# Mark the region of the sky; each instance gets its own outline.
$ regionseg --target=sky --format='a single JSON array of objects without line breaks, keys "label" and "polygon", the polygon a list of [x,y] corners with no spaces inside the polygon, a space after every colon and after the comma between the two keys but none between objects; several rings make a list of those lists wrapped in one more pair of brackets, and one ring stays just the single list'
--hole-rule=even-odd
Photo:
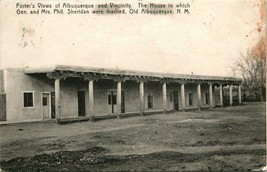
[{"label": "sky", "polygon": [[[1,21],[0,68],[15,67],[39,67],[53,65],[70,65],[126,69],[148,71],[190,74],[226,76],[234,76],[231,68],[234,64],[235,60],[240,57],[240,52],[245,53],[258,39],[257,33],[253,31],[259,19],[258,9],[255,6],[256,3],[250,0],[211,0],[169,1],[174,3],[187,2],[190,4],[190,14],[183,14],[168,16],[140,15],[66,15],[17,15],[15,2],[3,0],[1,3]],[[154,2],[152,1],[132,1],[124,1],[136,6],[137,2]],[[88,3],[98,3],[103,1],[86,1]],[[168,1],[158,0],[156,2],[163,3]],[[120,1],[104,1],[106,2],[118,2]],[[49,3],[51,1],[42,1]],[[80,3],[85,1],[76,1]]]}]

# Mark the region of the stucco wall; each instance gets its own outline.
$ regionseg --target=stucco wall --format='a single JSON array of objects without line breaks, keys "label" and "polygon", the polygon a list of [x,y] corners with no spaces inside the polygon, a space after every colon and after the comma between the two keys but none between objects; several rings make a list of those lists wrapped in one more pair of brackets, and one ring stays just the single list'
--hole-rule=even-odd
[{"label": "stucco wall", "polygon": [[4,93],[4,70],[1,70],[0,68],[0,93]]},{"label": "stucco wall", "polygon": [[[53,82],[51,82],[51,80],[46,79],[42,77],[35,77],[23,74],[23,69],[5,69],[4,76],[5,80],[4,85],[5,83],[6,103],[7,122],[8,121],[20,121],[27,120],[42,119],[41,103],[42,93],[42,92],[53,91]],[[28,108],[24,108],[23,105],[23,92],[25,91],[33,91],[34,93],[34,107]]]},{"label": "stucco wall", "polygon": [[[61,83],[61,116],[64,117],[77,117],[78,115],[78,99],[77,92],[80,91],[85,91],[85,109],[87,116],[89,113],[89,97],[88,86],[88,82],[78,78],[68,78],[65,80],[61,80],[60,85]],[[111,90],[116,91],[116,87],[117,87],[116,83],[111,80],[97,80],[99,81],[94,81],[94,113],[97,114],[108,114],[107,94],[108,90]],[[115,107],[116,109],[116,104]]]},{"label": "stucco wall", "polygon": [[[49,93],[54,92],[54,79],[48,79],[46,75],[41,76],[31,75],[27,75],[23,73],[23,69],[6,69],[4,73],[5,83],[6,102],[7,104],[6,109],[7,117],[7,121],[18,121],[39,119],[43,119],[42,110],[42,93],[47,92]],[[89,106],[88,82],[78,78],[67,78],[66,80],[60,79],[61,97],[61,117],[78,117],[78,100],[77,91],[85,91],[85,106],[86,115],[89,115]],[[111,112],[108,105],[108,91],[112,91],[116,92],[117,84],[112,80],[105,80],[101,79],[94,82],[94,110],[95,114],[107,114]],[[149,81],[144,84],[145,108],[147,110],[163,110],[162,85],[160,82],[155,82]],[[124,91],[125,97],[125,112],[139,112],[140,108],[139,85],[136,81],[127,81],[122,83],[122,91]],[[185,87],[186,102],[187,108],[195,108],[198,106],[197,95],[197,84],[186,84]],[[178,96],[178,105],[180,110],[182,105],[181,100],[181,95],[180,84],[176,83],[167,83],[167,110],[174,110],[174,102],[170,100],[170,93],[177,90]],[[34,108],[23,108],[23,91],[34,91]],[[209,92],[209,85],[205,84],[201,84],[202,94],[202,102],[205,103],[205,92]],[[153,95],[153,109],[148,109],[147,99],[149,94]],[[188,93],[193,92],[193,106],[188,106]],[[213,100],[215,103],[215,95],[213,94],[214,98]],[[214,87],[212,92],[215,93]],[[115,109],[117,108],[115,104]]]},{"label": "stucco wall", "polygon": [[[88,97],[88,92],[85,85],[86,85],[85,81],[83,82],[76,78],[77,79],[72,78],[68,78],[65,80],[62,79],[60,82],[61,94],[61,116],[64,117],[77,117],[78,115],[78,101],[77,92],[80,91],[85,91],[85,99],[89,98]],[[87,112],[87,109],[84,110]]]},{"label": "stucco wall", "polygon": [[145,98],[145,109],[148,110],[148,103],[147,105],[148,100],[148,96],[150,93],[153,97],[153,106],[152,110],[162,110],[163,108],[162,90],[162,84],[158,82],[146,82],[144,88],[145,86],[145,94],[144,92]]},{"label": "stucco wall", "polygon": [[6,95],[1,93],[0,94],[0,121],[6,121]]},{"label": "stucco wall", "polygon": [[127,81],[123,84],[123,88],[125,91],[125,112],[139,112],[140,110],[140,100],[139,85],[140,84],[135,81]]},{"label": "stucco wall", "polygon": [[[99,80],[94,82],[94,110],[95,114],[107,114],[108,112],[108,103],[107,94],[108,90],[112,90],[115,91],[117,87],[117,84],[112,80]],[[116,104],[115,107],[116,109]],[[123,88],[123,85],[122,86]]]},{"label": "stucco wall", "polygon": [[5,121],[6,119],[6,95],[4,93],[4,70],[0,70],[0,121]]},{"label": "stucco wall", "polygon": [[[173,99],[171,103],[170,99],[170,95],[172,92],[177,91],[178,97],[177,96],[178,100],[178,108],[181,107],[180,98],[180,85],[177,83],[170,83],[168,84],[167,85],[167,110],[172,110],[176,109],[174,107],[174,101]],[[174,96],[173,94],[173,98],[174,100]]]},{"label": "stucco wall", "polygon": [[[197,85],[195,84],[186,84],[185,87],[185,97],[186,103],[185,101],[186,107],[187,108],[199,107],[198,106],[197,91]],[[193,103],[192,107],[190,104],[189,106],[189,93],[193,93]]]}]

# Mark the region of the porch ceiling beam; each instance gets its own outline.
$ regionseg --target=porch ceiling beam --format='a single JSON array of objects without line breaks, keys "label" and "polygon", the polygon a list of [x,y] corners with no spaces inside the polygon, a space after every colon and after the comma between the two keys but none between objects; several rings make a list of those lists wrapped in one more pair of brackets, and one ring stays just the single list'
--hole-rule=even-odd
[{"label": "porch ceiling beam", "polygon": [[67,77],[67,75],[63,73],[57,72],[48,72],[50,73],[46,73],[46,74],[49,79],[64,79],[64,81]]},{"label": "porch ceiling beam", "polygon": [[48,78],[53,79],[65,79],[69,77],[80,78],[81,78],[86,75],[89,75],[84,73],[84,72],[79,73],[81,72],[64,71],[56,71],[54,72],[50,72],[46,74]]},{"label": "porch ceiling beam", "polygon": [[110,76],[111,79],[116,82],[126,82],[124,81],[129,80],[129,77],[125,77],[115,76]]},{"label": "porch ceiling beam", "polygon": [[160,83],[162,84],[166,84],[167,83],[168,85],[170,81],[168,79],[162,78],[164,79],[160,79]]},{"label": "porch ceiling beam", "polygon": [[156,81],[160,81],[161,78],[157,77],[149,76],[139,76],[135,77],[135,79],[137,82],[141,82]]},{"label": "porch ceiling beam", "polygon": [[139,83],[143,82],[144,83],[145,83],[150,80],[146,78],[135,78],[135,80]]},{"label": "porch ceiling beam", "polygon": [[113,74],[94,72],[79,71],[61,70],[57,70],[53,71],[44,73],[46,74],[48,78],[53,79],[65,79],[69,77],[82,78],[85,80],[90,80],[107,79],[111,79],[115,81],[119,80],[120,81],[124,82],[127,80],[136,80],[137,82],[144,81],[142,82],[153,81],[164,83],[162,82],[170,83],[168,82],[185,83],[204,83],[209,84],[207,83],[212,83],[215,85],[240,85],[242,82],[242,80],[237,80],[230,78],[223,78],[222,80],[213,78],[206,78],[206,79],[194,77],[187,78],[179,77],[173,77],[169,76],[165,77],[159,76],[131,74]]},{"label": "porch ceiling beam", "polygon": [[83,77],[82,78],[86,81],[98,81],[99,77],[94,76],[94,75],[89,74],[85,74],[81,76]]}]

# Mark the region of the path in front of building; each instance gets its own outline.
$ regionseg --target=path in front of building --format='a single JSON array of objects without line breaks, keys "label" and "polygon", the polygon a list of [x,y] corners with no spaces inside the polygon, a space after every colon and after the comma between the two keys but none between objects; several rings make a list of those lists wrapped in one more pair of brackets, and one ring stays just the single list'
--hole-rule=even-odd
[{"label": "path in front of building", "polygon": [[63,125],[58,125],[51,121],[48,122],[28,123],[5,125],[0,125],[0,132],[1,136],[0,145],[1,168],[11,170],[16,170],[20,169],[29,170],[74,170],[147,170],[176,170],[180,171],[201,170],[248,170],[260,168],[265,165],[265,104],[261,103],[251,103],[243,106],[220,108],[198,112],[177,112],[165,115],[163,114],[152,115],[143,117],[134,117],[122,119],[113,119],[94,122],[85,122]]}]

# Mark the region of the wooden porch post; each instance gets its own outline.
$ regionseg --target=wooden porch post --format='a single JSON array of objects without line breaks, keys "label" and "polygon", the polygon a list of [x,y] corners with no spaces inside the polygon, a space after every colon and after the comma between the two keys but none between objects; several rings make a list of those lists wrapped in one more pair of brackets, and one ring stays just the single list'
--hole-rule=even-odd
[{"label": "wooden porch post", "polygon": [[201,108],[201,102],[202,104],[201,97],[201,85],[199,84],[198,83],[197,88],[198,102],[198,109],[200,112]]},{"label": "wooden porch post", "polygon": [[209,85],[209,93],[210,105],[211,110],[213,107],[213,86],[211,82]]},{"label": "wooden porch post", "polygon": [[185,104],[186,106],[185,99],[185,85],[183,82],[181,85],[181,94],[182,108],[183,112],[185,109]]},{"label": "wooden porch post", "polygon": [[232,106],[233,102],[232,92],[233,86],[234,85],[230,85],[229,90],[229,105]]},{"label": "wooden porch post", "polygon": [[121,81],[118,81],[117,84],[117,101],[118,111],[117,118],[120,118],[121,112],[121,106],[122,108],[121,103]]},{"label": "wooden porch post", "polygon": [[49,79],[53,79],[55,80],[54,84],[55,94],[55,112],[56,118],[55,116],[56,122],[56,123],[60,123],[62,113],[61,115],[61,93],[60,84],[60,80],[63,79],[65,80],[67,78],[67,74],[65,74],[65,73],[61,71],[62,72],[51,72],[50,74],[50,72],[46,74]]},{"label": "wooden porch post", "polygon": [[220,85],[220,106],[223,107],[223,87],[224,86]]},{"label": "wooden porch post", "polygon": [[88,101],[89,99],[89,113],[90,121],[94,121],[94,91],[93,80],[89,80],[88,85],[88,89],[89,97]]},{"label": "wooden porch post", "polygon": [[140,100],[140,114],[141,116],[144,115],[144,82],[140,82],[139,85]]},{"label": "wooden porch post", "polygon": [[163,113],[167,113],[167,92],[166,83],[164,82],[162,86],[163,96]]},{"label": "wooden porch post", "polygon": [[239,105],[242,105],[242,98],[241,89],[241,85],[239,85],[238,88],[239,101]]},{"label": "wooden porch post", "polygon": [[89,116],[90,120],[90,121],[94,121],[94,112],[95,114],[94,109],[94,81],[98,81],[99,78],[96,77],[89,74],[83,74],[82,76],[84,80],[88,82],[88,107],[87,105],[88,109],[88,113],[87,116]]},{"label": "wooden porch post", "polygon": [[60,99],[61,99],[60,92],[60,79],[55,79],[55,86],[54,84],[55,88],[55,107],[56,119],[56,123],[59,123],[60,122],[61,114],[61,107],[60,102],[61,104]]}]

